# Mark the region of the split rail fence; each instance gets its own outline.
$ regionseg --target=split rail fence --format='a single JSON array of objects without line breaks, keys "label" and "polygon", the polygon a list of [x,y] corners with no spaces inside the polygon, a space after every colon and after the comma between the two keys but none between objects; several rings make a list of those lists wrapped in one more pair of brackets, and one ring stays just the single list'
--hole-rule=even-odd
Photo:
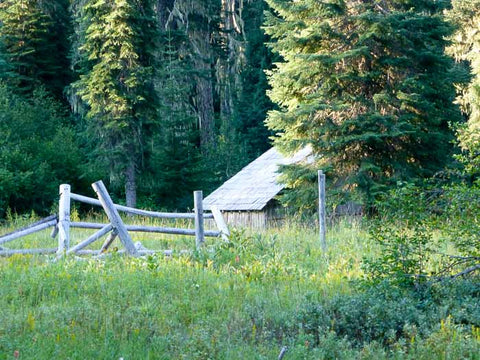
[{"label": "split rail fence", "polygon": [[[206,237],[220,237],[227,242],[230,234],[220,210],[213,207],[210,213],[203,212],[203,192],[199,191],[194,191],[194,213],[171,213],[150,211],[114,204],[102,180],[91,184],[97,195],[98,199],[88,197],[71,192],[71,187],[67,184],[60,185],[59,213],[45,218],[32,224],[0,237],[0,256],[8,256],[16,254],[49,254],[56,253],[59,257],[68,254],[74,254],[81,255],[90,254],[99,256],[107,252],[114,240],[118,237],[125,249],[120,251],[133,256],[137,256],[159,252],[156,250],[150,250],[143,247],[140,242],[134,243],[129,232],[161,233],[175,235],[194,236],[196,248],[203,247]],[[58,234],[58,246],[54,248],[30,249],[6,249],[1,246],[6,243],[46,229],[51,227],[53,228],[51,235],[54,239]],[[125,225],[118,212],[154,218],[165,219],[194,219],[194,229],[130,225]],[[110,223],[106,224],[86,222],[73,222],[70,217],[71,201],[76,201],[95,206],[101,206],[105,212]],[[72,228],[93,229],[99,230],[80,243],[70,246],[70,233]],[[100,250],[89,250],[85,248],[108,234]],[[205,219],[213,219],[219,230],[205,230]],[[165,255],[171,254],[172,250],[164,250]]]}]

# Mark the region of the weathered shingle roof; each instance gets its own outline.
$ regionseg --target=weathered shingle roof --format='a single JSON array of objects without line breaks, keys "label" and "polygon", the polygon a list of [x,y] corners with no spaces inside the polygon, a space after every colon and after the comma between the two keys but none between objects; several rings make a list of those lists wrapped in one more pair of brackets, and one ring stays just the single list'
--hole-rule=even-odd
[{"label": "weathered shingle roof", "polygon": [[270,200],[274,198],[285,186],[276,182],[278,175],[277,171],[279,165],[284,165],[296,163],[306,159],[311,153],[310,148],[306,148],[298,152],[292,157],[285,157],[274,148],[272,148],[256,159],[227,181],[215,191],[205,198],[203,204],[205,210],[209,210],[213,204],[221,210],[234,211],[262,210]]}]

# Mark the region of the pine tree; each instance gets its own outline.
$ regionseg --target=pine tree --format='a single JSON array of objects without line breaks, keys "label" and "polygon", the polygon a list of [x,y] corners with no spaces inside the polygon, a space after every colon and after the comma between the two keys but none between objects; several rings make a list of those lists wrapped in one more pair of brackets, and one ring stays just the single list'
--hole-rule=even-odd
[{"label": "pine tree", "polygon": [[459,139],[461,147],[464,151],[463,155],[463,159],[468,171],[473,175],[478,176],[479,172],[478,167],[480,163],[480,54],[480,0],[452,0],[452,7],[447,14],[448,18],[456,25],[456,30],[451,38],[452,42],[448,49],[449,53],[453,54],[458,62],[458,67],[465,72],[465,78],[469,80],[459,87],[459,95],[457,99],[468,120],[467,124],[459,129]]},{"label": "pine tree", "polygon": [[198,125],[200,133],[200,142],[203,153],[207,156],[215,148],[216,142],[215,103],[214,94],[215,96],[214,69],[216,59],[214,38],[218,34],[221,4],[219,0],[184,0],[185,13],[188,20],[187,33],[189,40],[189,50],[193,52],[192,61],[196,73],[194,78],[195,84],[195,91],[194,104],[198,118]]},{"label": "pine tree", "polygon": [[202,169],[199,145],[199,137],[194,109],[189,100],[193,92],[194,85],[191,80],[192,74],[190,59],[183,56],[181,51],[182,45],[186,40],[185,31],[165,29],[160,31],[160,46],[156,77],[156,86],[159,96],[158,113],[161,120],[157,131],[150,137],[148,145],[150,150],[145,162],[145,170],[142,175],[142,189],[145,194],[149,194],[150,200],[154,205],[174,209],[184,209],[191,207],[192,191],[199,188],[203,188],[200,183],[204,178],[200,176]]},{"label": "pine tree", "polygon": [[200,138],[200,145],[203,153],[208,156],[215,147],[217,138],[217,128],[215,119],[218,107],[218,98],[215,91],[215,65],[218,58],[219,46],[218,42],[220,22],[221,6],[221,0],[176,0],[171,5],[171,12],[169,24],[169,29],[176,29],[185,31],[188,40],[181,50],[185,56],[190,57],[193,70],[192,75],[192,80],[194,84],[193,103],[197,115]]},{"label": "pine tree", "polygon": [[219,90],[220,112],[220,128],[215,161],[217,165],[219,182],[232,176],[243,167],[270,147],[268,138],[270,133],[264,124],[267,111],[272,109],[272,104],[266,95],[268,85],[265,74],[265,70],[271,67],[271,52],[267,48],[265,44],[267,38],[261,29],[264,19],[263,14],[267,6],[263,1],[249,2],[231,0],[222,2],[224,11],[229,9],[222,17],[221,35],[223,52],[216,65],[217,79],[216,86]]},{"label": "pine tree", "polygon": [[72,44],[71,42],[73,30],[73,26],[70,8],[71,0],[50,0],[48,1],[39,1],[42,11],[50,18],[50,27],[46,39],[48,46],[46,50],[50,52],[47,54],[55,65],[55,73],[49,73],[44,81],[46,88],[50,90],[55,96],[63,102],[66,102],[64,91],[66,87],[72,83],[73,75],[70,65],[70,60],[69,55]]},{"label": "pine tree", "polygon": [[101,150],[99,154],[109,162],[112,182],[124,181],[126,198],[128,206],[136,206],[137,172],[141,167],[145,141],[157,121],[156,107],[158,102],[153,82],[157,27],[153,6],[150,0],[135,1],[131,0],[92,0],[85,3],[84,16],[81,20],[85,25],[78,27],[85,30],[84,36],[78,36],[85,41],[80,49],[88,59],[87,68],[74,85],[80,97],[88,106],[87,116],[89,120],[91,136],[96,139]]},{"label": "pine tree", "polygon": [[[288,152],[310,144],[317,159],[317,167],[327,170],[337,188],[350,191],[359,189],[368,201],[400,180],[412,181],[431,176],[448,162],[451,155],[453,135],[448,123],[460,120],[458,109],[452,102],[454,98],[452,59],[444,54],[445,38],[453,31],[442,16],[444,2],[403,0],[366,1],[340,0],[327,1],[309,0],[267,0],[273,11],[268,17],[266,31],[275,40],[270,46],[285,59],[270,75],[270,97],[281,109],[269,113],[267,124],[276,134],[275,145]],[[290,184],[297,178],[294,171],[289,173]]]},{"label": "pine tree", "polygon": [[0,62],[0,77],[14,90],[24,94],[32,94],[37,86],[44,85],[51,90],[50,82],[59,72],[58,55],[55,51],[55,44],[50,41],[53,25],[51,18],[43,12],[37,0],[6,0],[0,3],[0,40],[3,53],[3,62]]}]

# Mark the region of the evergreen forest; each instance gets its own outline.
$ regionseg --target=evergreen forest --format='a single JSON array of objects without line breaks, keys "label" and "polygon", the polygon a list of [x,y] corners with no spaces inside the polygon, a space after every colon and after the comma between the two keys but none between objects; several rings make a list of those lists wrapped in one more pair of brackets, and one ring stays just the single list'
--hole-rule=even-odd
[{"label": "evergreen forest", "polygon": [[51,0],[1,0],[0,5],[0,126],[1,130],[0,193],[0,218],[9,211],[20,213],[34,211],[39,214],[48,213],[57,195],[59,183],[69,183],[79,192],[91,191],[89,184],[97,179],[103,179],[118,201],[143,207],[174,210],[192,208],[192,190],[201,189],[207,193],[270,147],[270,131],[264,125],[266,114],[274,106],[265,93],[269,85],[264,71],[271,68],[274,55],[266,46],[267,37],[262,29],[267,4],[261,1],[123,0]]},{"label": "evergreen forest", "polygon": [[401,183],[421,185],[427,180],[474,184],[478,175],[480,65],[478,27],[480,0],[366,0],[265,0],[1,0],[0,11],[0,218],[11,212],[48,213],[53,205],[59,183],[71,183],[78,192],[89,191],[89,183],[102,178],[117,200],[131,206],[166,209],[184,209],[192,207],[191,192],[199,188],[208,193],[273,145],[288,155],[310,145],[315,159],[307,165],[284,167],[282,179],[291,190],[283,196],[284,203],[304,212],[315,210],[315,178],[318,168],[327,173],[331,202],[356,201],[375,212],[375,202]]}]

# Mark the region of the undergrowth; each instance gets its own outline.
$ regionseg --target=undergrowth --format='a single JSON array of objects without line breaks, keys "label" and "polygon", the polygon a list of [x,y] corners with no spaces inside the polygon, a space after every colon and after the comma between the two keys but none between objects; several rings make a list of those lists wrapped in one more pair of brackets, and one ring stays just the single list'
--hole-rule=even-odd
[{"label": "undergrowth", "polygon": [[[378,246],[370,241],[363,224],[344,222],[330,228],[328,235],[328,253],[322,253],[315,229],[308,226],[292,225],[258,234],[234,230],[229,244],[217,239],[208,242],[202,251],[174,252],[173,256],[156,255],[134,259],[115,254],[105,259],[80,261],[70,257],[57,261],[50,257],[15,256],[0,259],[0,359],[55,359],[276,359],[283,345],[289,347],[283,359],[480,359],[480,287],[476,279],[438,282],[410,289],[388,281],[366,282],[361,258],[378,254]],[[152,236],[148,241],[152,248],[165,241],[175,250],[194,246],[191,239],[156,239]],[[41,245],[51,241],[46,233],[25,241]]]}]

